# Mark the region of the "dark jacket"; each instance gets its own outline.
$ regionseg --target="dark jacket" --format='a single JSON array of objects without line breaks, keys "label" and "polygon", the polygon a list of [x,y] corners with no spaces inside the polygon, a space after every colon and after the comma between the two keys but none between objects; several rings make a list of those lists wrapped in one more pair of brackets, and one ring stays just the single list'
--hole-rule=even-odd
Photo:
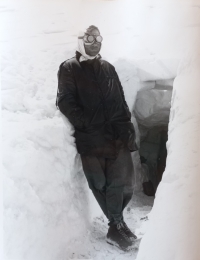
[{"label": "dark jacket", "polygon": [[58,84],[57,105],[62,113],[65,115],[75,128],[75,135],[77,149],[80,154],[101,156],[109,158],[113,158],[117,155],[119,147],[129,145],[130,150],[136,150],[133,143],[131,145],[129,141],[134,139],[135,134],[133,125],[130,120],[131,118],[131,114],[126,103],[123,90],[114,66],[102,59],[100,55],[96,59],[79,62],[80,53],[76,52],[76,56],[68,60],[61,64],[58,74]]}]

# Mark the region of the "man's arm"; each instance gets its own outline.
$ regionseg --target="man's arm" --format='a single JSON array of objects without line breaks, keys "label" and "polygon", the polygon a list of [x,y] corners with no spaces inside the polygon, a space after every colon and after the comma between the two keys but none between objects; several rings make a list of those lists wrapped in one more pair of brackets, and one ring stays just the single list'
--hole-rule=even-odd
[{"label": "man's arm", "polygon": [[129,108],[125,99],[125,97],[124,93],[123,88],[120,81],[117,73],[115,69],[114,68],[114,72],[117,79],[119,83],[119,87],[123,102],[127,109],[128,110],[130,119],[131,119],[131,111],[130,113]]},{"label": "man's arm", "polygon": [[77,102],[77,98],[76,87],[72,70],[71,69],[67,63],[65,63],[60,66],[60,69],[58,73],[58,88],[57,101],[57,105],[62,113],[66,116],[73,126],[79,128],[83,128],[84,122],[84,115],[83,111]]},{"label": "man's arm", "polygon": [[[131,152],[138,150],[137,144],[136,141],[136,136],[134,127],[132,123],[131,123],[133,127],[131,132],[130,130],[130,133],[128,143],[128,147]],[[114,69],[115,73],[115,77],[116,76],[119,83],[119,87],[123,101],[123,102],[125,105],[127,109],[127,111],[129,115],[129,119],[131,122],[131,113],[128,106],[126,102],[124,93],[123,88],[119,79],[117,72]]]}]

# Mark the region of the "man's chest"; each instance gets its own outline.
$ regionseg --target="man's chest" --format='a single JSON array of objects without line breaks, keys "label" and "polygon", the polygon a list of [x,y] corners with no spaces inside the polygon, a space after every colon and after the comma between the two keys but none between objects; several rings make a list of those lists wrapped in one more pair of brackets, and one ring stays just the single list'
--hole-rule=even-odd
[{"label": "man's chest", "polygon": [[118,91],[117,80],[116,76],[108,69],[103,67],[98,64],[98,66],[81,66],[76,70],[75,75],[75,79],[77,91],[77,93],[80,99],[84,102],[99,102],[107,99],[112,98],[112,96],[117,94]]}]

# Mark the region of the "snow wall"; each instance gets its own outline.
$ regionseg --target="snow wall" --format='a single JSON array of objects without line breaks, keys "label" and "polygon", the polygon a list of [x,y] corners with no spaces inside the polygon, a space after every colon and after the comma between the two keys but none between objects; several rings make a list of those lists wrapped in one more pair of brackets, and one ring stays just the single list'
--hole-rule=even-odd
[{"label": "snow wall", "polygon": [[[92,216],[101,214],[88,189],[74,145],[73,128],[54,106],[57,82],[56,75],[60,62],[74,55],[77,33],[80,28],[93,24],[98,25],[104,38],[101,55],[115,65],[120,77],[130,109],[133,109],[137,91],[148,84],[148,80],[170,79],[176,76],[179,63],[183,64],[189,58],[199,44],[199,1],[139,1],[63,1],[19,1],[1,1],[1,19],[4,24],[1,43],[2,55],[1,59],[3,142],[4,198],[4,260],[29,260],[49,260],[66,259],[74,249],[79,251],[78,238],[86,235]],[[162,181],[157,192],[154,207],[150,217],[149,229],[143,239],[137,259],[160,260],[172,260],[198,259],[195,240],[198,229],[197,206],[198,191],[195,187],[198,183],[199,134],[199,94],[197,86],[198,76],[195,71],[182,75],[182,68],[180,74],[175,81],[169,134],[167,167]],[[191,107],[185,111],[185,106]]]},{"label": "snow wall", "polygon": [[161,182],[157,190],[153,208],[149,216],[150,221],[148,229],[141,242],[137,260],[147,260],[151,259],[158,260],[167,260],[171,259],[176,260],[182,260],[191,259],[195,260],[200,259],[199,243],[200,239],[200,226],[199,219],[200,215],[199,198],[200,194],[199,187],[200,176],[199,175],[200,143],[199,135],[200,131],[200,90],[199,86],[200,78],[200,59],[195,61],[188,61],[181,70],[175,80],[173,88],[172,105],[170,115],[169,132],[169,136],[167,144],[168,155],[166,168]]}]

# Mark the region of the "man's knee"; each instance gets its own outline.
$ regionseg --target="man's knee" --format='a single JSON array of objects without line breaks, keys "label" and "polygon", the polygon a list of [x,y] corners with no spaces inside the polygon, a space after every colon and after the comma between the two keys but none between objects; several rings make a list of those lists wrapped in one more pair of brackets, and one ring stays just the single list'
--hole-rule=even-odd
[{"label": "man's knee", "polygon": [[133,192],[134,187],[132,186],[127,186],[125,187],[124,188],[123,193],[127,196],[131,196],[132,198]]},{"label": "man's knee", "polygon": [[87,156],[83,156],[81,157],[82,161],[82,164],[84,173],[88,183],[89,188],[93,191],[94,190],[102,190],[105,188],[106,184],[106,180],[104,172],[101,166],[100,161],[97,157]]},{"label": "man's knee", "polygon": [[95,182],[91,182],[89,183],[88,181],[88,184],[89,188],[93,191],[100,191],[104,192],[106,189],[105,183],[100,183],[102,182],[96,183],[98,182],[93,183]]}]

